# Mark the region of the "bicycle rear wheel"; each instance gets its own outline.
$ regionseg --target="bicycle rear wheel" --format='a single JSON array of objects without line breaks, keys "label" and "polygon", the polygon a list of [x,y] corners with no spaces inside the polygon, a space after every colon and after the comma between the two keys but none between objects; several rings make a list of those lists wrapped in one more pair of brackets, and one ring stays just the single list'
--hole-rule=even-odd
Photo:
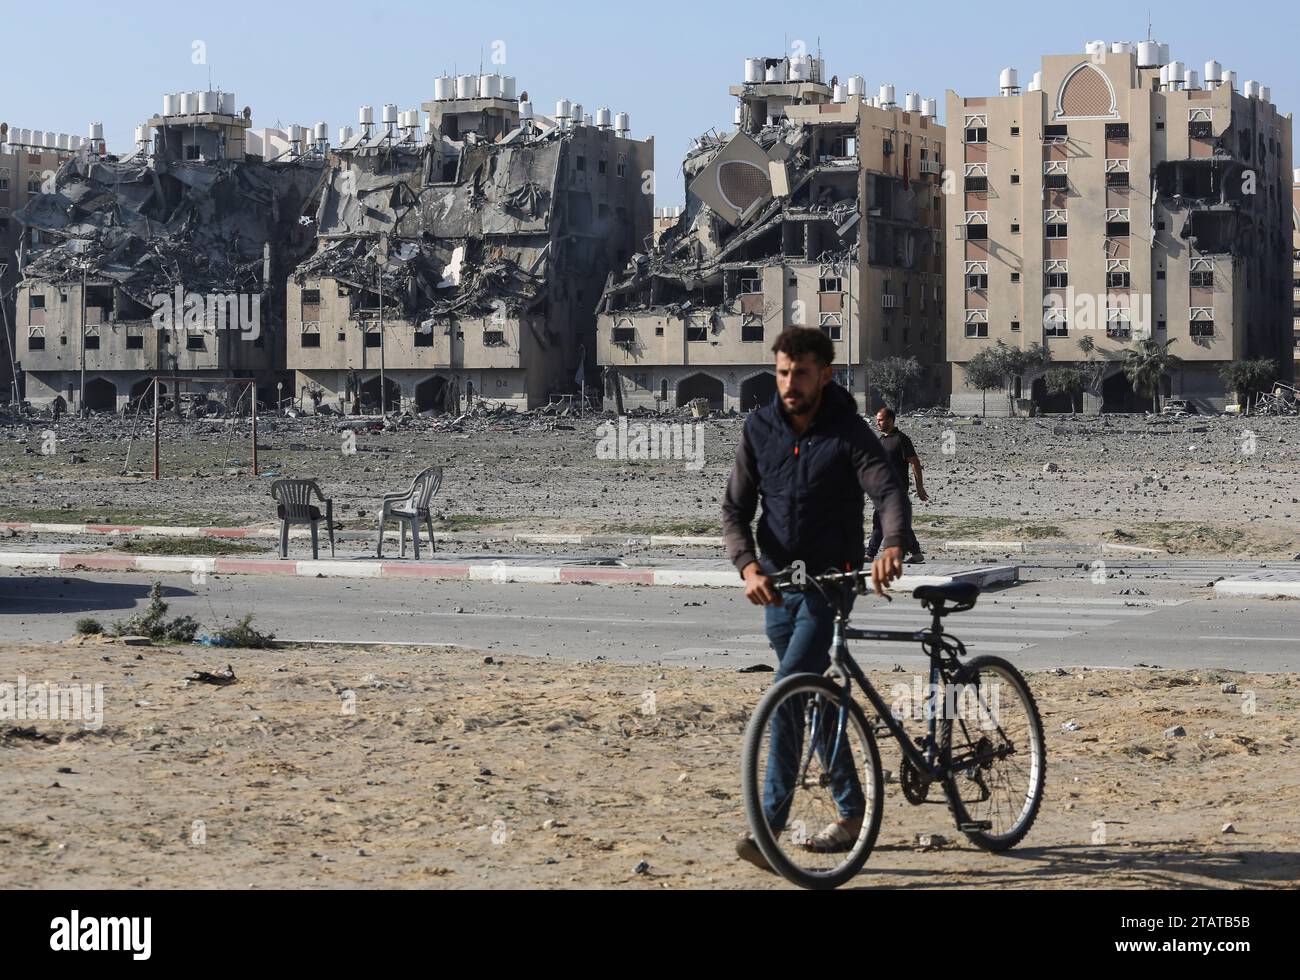
[{"label": "bicycle rear wheel", "polygon": [[1012,664],[998,657],[980,656],[965,664],[945,692],[941,730],[942,757],[950,771],[944,785],[957,826],[978,847],[994,852],[1007,850],[1022,840],[1032,826],[1041,805],[1045,778],[1045,742],[1039,713],[1026,681]]},{"label": "bicycle rear wheel", "polygon": [[[829,679],[815,674],[796,674],[779,681],[761,700],[747,728],[742,753],[742,792],[751,833],[772,868],[793,883],[809,889],[835,888],[851,879],[866,861],[878,835],[883,806],[883,783],[879,757],[871,727],[860,707]],[[861,828],[835,851],[818,850],[811,840],[839,820],[861,818]]]}]

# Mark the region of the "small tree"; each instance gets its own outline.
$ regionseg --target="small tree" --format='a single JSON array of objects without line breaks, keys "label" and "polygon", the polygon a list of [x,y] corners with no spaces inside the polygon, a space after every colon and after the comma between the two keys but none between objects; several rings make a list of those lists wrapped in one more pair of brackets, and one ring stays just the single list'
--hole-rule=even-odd
[{"label": "small tree", "polygon": [[1070,398],[1071,414],[1075,414],[1075,400],[1087,389],[1089,375],[1087,369],[1073,365],[1063,365],[1050,368],[1043,374],[1046,391],[1051,395],[1068,394]]},{"label": "small tree", "polygon": [[1257,402],[1258,392],[1267,387],[1276,379],[1277,371],[1276,363],[1273,359],[1262,358],[1229,362],[1222,366],[1219,373],[1226,386],[1232,389],[1243,404],[1243,410],[1248,413],[1253,403]]},{"label": "small tree", "polygon": [[981,391],[983,396],[982,414],[987,415],[987,391],[1002,389],[1004,382],[1004,371],[999,357],[994,348],[984,348],[971,358],[962,368],[966,382],[969,386]]},{"label": "small tree", "polygon": [[1162,342],[1148,338],[1136,341],[1134,347],[1125,350],[1124,374],[1137,393],[1149,395],[1152,399],[1155,413],[1160,413],[1160,383],[1169,370],[1181,362],[1181,358],[1169,352],[1169,347],[1177,338]]},{"label": "small tree", "polygon": [[1017,380],[1021,380],[1027,372],[1041,368],[1050,361],[1050,354],[1043,345],[1035,343],[1026,348],[1011,347],[999,339],[994,348],[990,349],[991,359],[1000,372],[1004,389],[1008,399],[1009,414],[1014,415],[1014,385]]},{"label": "small tree", "polygon": [[886,404],[897,412],[901,412],[904,396],[908,388],[914,385],[921,374],[921,365],[915,357],[907,357],[891,356],[870,364],[869,375],[871,383],[880,393]]}]

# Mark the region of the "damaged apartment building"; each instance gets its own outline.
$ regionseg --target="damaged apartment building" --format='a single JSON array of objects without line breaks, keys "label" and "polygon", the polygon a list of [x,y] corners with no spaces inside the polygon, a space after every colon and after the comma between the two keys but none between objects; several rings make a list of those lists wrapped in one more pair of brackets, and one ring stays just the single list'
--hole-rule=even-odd
[{"label": "damaged apartment building", "polygon": [[[1290,380],[1293,365],[1291,233],[1292,120],[1273,105],[1269,88],[1209,60],[1203,73],[1172,58],[1168,45],[1149,40],[1140,43],[1091,41],[1082,53],[1046,56],[1023,92],[1015,69],[1002,70],[997,96],[967,97],[947,92],[948,160],[963,182],[964,208],[950,219],[948,294],[954,411],[981,411],[981,393],[967,386],[961,366],[999,340],[1020,349],[1043,344],[1053,365],[1092,363],[1100,379],[1081,399],[1085,411],[1142,411],[1152,400],[1133,391],[1122,369],[1124,354],[1143,338],[1154,338],[1181,359],[1163,380],[1162,395],[1185,399],[1202,410],[1221,410],[1231,399],[1219,371],[1229,361],[1267,357],[1277,363],[1279,380]],[[1018,394],[1042,411],[1071,411],[1070,394],[1050,395],[1040,371],[1020,379]],[[1005,399],[989,401],[989,409],[1009,410]]]},{"label": "damaged apartment building", "polygon": [[776,392],[771,345],[780,332],[792,326],[820,327],[836,344],[836,378],[852,390],[863,408],[875,404],[867,364],[892,356],[916,357],[923,375],[908,396],[910,403],[933,403],[944,399],[943,174],[944,128],[936,124],[936,102],[911,93],[898,105],[892,84],[868,98],[863,77],[826,78],[822,59],[801,55],[790,58],[746,59],[744,82],[729,89],[738,99],[733,132],[704,134],[684,162],[686,204],[673,226],[663,231],[654,248],[611,276],[601,299],[598,350],[608,386],[619,385],[624,406],[665,410],[705,398],[713,410],[750,410],[771,400]]},{"label": "damaged apartment building", "polygon": [[632,139],[627,115],[559,100],[554,118],[541,115],[511,77],[485,74],[437,78],[423,127],[420,111],[385,106],[377,122],[371,106],[360,109],[360,132],[342,128],[319,205],[316,251],[296,269],[287,287],[289,313],[287,365],[295,373],[294,392],[306,409],[324,405],[331,410],[456,411],[482,399],[528,410],[582,390],[597,394],[595,309],[609,269],[622,268],[652,234],[653,202],[647,178],[653,167],[653,140]]},{"label": "damaged apartment building", "polygon": [[[283,280],[313,244],[312,229],[303,225],[304,213],[313,213],[324,169],[322,156],[305,151],[274,162],[246,152],[245,132],[251,125],[251,110],[238,110],[232,93],[198,92],[165,95],[162,113],[136,129],[136,151],[123,157],[106,153],[100,126],[89,141],[60,165],[49,193],[36,194],[16,216],[28,237],[17,304],[17,353],[25,379],[27,398],[35,407],[63,399],[69,409],[117,412],[146,394],[155,375],[216,382],[204,391],[218,401],[227,396],[220,383],[229,379],[253,379],[262,401],[273,402],[283,356]],[[163,381],[159,391],[168,401],[180,385]]]}]

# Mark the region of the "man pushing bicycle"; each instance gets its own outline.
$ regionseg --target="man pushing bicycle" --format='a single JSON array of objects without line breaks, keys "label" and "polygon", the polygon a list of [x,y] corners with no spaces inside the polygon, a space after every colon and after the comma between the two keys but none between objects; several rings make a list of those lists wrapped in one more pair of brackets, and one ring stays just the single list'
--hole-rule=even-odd
[{"label": "man pushing bicycle", "polygon": [[[912,512],[906,491],[849,391],[832,381],[833,343],[819,329],[798,327],[784,331],[771,348],[776,355],[777,398],[747,418],[722,506],[727,555],[743,576],[748,601],[765,607],[765,632],[780,662],[774,681],[796,673],[823,674],[829,667],[835,612],[820,594],[777,590],[770,576],[780,569],[797,565],[810,575],[861,567],[865,556],[865,496],[872,498],[883,532],[882,550],[872,566],[871,581],[877,594],[902,574],[903,550],[909,539]],[[833,852],[848,850],[859,833],[866,806],[850,759],[843,753],[831,774],[839,818],[803,844],[809,850]],[[764,787],[763,808],[770,827],[780,829],[786,822],[794,770],[776,761],[798,755],[789,749],[803,738],[801,718],[777,718],[773,723],[771,759]],[[772,870],[749,834],[736,843],[738,856],[766,870]],[[752,525],[760,499],[762,503],[756,546]]]}]

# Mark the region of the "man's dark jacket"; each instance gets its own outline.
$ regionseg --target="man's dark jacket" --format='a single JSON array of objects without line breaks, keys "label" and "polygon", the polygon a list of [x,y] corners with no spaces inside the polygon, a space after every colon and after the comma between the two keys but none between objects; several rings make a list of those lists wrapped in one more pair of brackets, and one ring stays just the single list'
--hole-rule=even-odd
[{"label": "man's dark jacket", "polygon": [[811,426],[800,436],[793,430],[779,396],[747,418],[722,507],[727,555],[739,571],[758,559],[751,527],[760,498],[764,509],[756,532],[762,567],[768,575],[801,559],[808,574],[819,574],[831,568],[860,567],[864,560],[864,496],[870,496],[881,516],[884,548],[904,547],[912,516],[906,489],[888,463],[878,439],[858,412],[854,396],[834,382],[824,389],[822,402]]}]

